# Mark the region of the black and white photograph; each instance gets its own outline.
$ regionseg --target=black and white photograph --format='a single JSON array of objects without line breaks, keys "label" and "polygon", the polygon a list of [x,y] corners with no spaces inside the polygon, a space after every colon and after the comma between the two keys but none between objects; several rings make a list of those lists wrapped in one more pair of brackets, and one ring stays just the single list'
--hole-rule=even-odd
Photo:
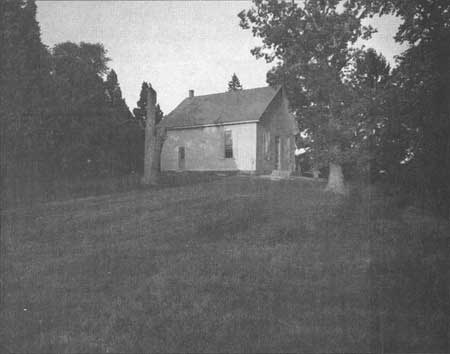
[{"label": "black and white photograph", "polygon": [[446,0],[72,0],[0,0],[0,354],[69,353],[331,353],[450,353],[450,2]]}]

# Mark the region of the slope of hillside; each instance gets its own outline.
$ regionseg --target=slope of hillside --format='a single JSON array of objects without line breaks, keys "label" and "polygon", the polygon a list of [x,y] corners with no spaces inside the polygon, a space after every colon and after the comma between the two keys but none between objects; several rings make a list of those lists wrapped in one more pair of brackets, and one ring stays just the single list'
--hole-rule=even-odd
[{"label": "slope of hillside", "polygon": [[0,338],[2,352],[254,352],[355,352],[408,351],[445,352],[449,350],[448,328],[449,299],[448,225],[398,209],[374,195],[356,193],[347,201],[322,192],[321,186],[305,181],[274,181],[235,176],[198,184],[158,190],[146,190],[46,204],[27,209],[13,210],[2,214],[2,300]]}]

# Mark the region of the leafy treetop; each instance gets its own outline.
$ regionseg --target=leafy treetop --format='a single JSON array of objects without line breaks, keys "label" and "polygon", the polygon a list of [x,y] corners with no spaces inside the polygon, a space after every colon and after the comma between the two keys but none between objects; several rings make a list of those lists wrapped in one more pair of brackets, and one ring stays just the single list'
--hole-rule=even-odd
[{"label": "leafy treetop", "polygon": [[362,5],[355,1],[325,0],[306,0],[300,4],[273,0],[254,0],[254,8],[239,13],[240,25],[243,29],[250,29],[254,36],[261,38],[263,44],[250,52],[258,58],[263,58],[268,62],[275,62],[275,67],[266,75],[270,85],[283,84],[287,92],[291,107],[298,119],[300,129],[311,135],[315,151],[323,162],[343,162],[347,157],[345,151],[349,148],[355,122],[344,113],[352,103],[352,96],[346,84],[348,68],[353,65],[356,51],[349,46],[360,38],[369,38],[375,29],[363,26],[361,22],[366,14]]}]

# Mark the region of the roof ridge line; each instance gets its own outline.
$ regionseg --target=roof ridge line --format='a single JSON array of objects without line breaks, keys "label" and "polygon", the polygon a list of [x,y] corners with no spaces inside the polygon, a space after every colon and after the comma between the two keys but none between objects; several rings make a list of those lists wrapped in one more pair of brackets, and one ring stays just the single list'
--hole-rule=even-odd
[{"label": "roof ridge line", "polygon": [[189,99],[201,97],[211,96],[224,94],[228,94],[239,93],[243,91],[248,91],[262,89],[270,88],[275,90],[278,91],[278,90],[281,86],[282,85],[277,85],[273,87],[269,85],[267,86],[256,87],[252,88],[239,90],[231,91],[218,92],[209,94],[199,95],[195,95],[192,97],[187,97],[184,99]]}]

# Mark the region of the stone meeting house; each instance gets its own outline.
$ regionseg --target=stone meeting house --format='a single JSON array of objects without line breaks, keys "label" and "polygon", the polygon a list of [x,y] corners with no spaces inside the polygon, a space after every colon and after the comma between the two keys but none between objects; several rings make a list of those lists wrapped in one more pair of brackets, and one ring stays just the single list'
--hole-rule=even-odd
[{"label": "stone meeting house", "polygon": [[277,87],[265,87],[198,96],[194,96],[193,90],[189,90],[189,96],[182,101],[160,124],[166,128],[166,136],[161,153],[161,171],[240,171],[261,174],[277,174],[281,176],[289,175],[295,169],[295,134],[299,131],[293,115],[289,112],[287,99],[282,86]]}]

